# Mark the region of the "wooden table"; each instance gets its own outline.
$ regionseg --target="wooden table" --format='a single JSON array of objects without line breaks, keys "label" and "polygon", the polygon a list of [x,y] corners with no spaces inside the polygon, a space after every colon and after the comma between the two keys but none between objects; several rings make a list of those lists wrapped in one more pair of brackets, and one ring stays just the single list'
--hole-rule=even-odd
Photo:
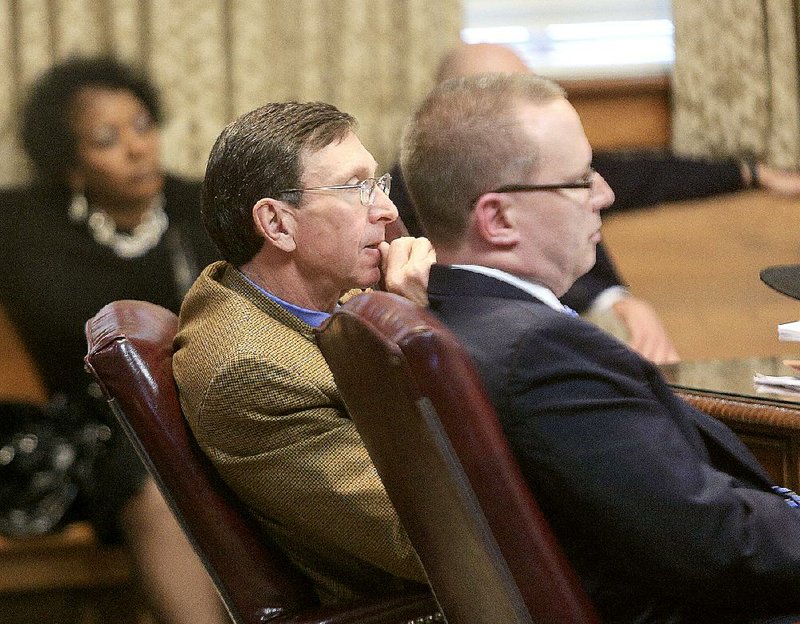
[{"label": "wooden table", "polygon": [[767,287],[759,279],[759,270],[770,265],[800,262],[800,243],[796,234],[800,201],[754,190],[699,200],[661,205],[653,208],[604,215],[602,231],[607,247],[631,292],[654,305],[684,360],[703,360],[760,356],[800,356],[798,343],[778,342],[777,324],[798,319],[798,302]]},{"label": "wooden table", "polygon": [[796,491],[800,491],[800,395],[763,393],[758,391],[752,379],[755,372],[771,375],[789,375],[795,372],[783,365],[780,357],[755,357],[730,360],[715,360],[680,363],[661,367],[665,377],[680,396],[699,409],[721,420],[734,430],[750,449],[775,481]]}]

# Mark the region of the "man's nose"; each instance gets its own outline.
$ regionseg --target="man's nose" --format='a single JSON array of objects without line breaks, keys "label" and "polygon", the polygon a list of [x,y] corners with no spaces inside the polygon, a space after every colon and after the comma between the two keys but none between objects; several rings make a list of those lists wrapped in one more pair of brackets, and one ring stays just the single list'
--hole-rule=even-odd
[{"label": "man's nose", "polygon": [[592,190],[592,207],[596,210],[602,210],[611,206],[615,199],[615,195],[613,191],[606,181],[599,173],[595,173],[596,178]]},{"label": "man's nose", "polygon": [[389,199],[388,195],[379,189],[376,189],[375,199],[373,204],[370,208],[370,219],[374,222],[384,221],[387,222],[394,222],[398,217],[398,211],[393,202]]}]

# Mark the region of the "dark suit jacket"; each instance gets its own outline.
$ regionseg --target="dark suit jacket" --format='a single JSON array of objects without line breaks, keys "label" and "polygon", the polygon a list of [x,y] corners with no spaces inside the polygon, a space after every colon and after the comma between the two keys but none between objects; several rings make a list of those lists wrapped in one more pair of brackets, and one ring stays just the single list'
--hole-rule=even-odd
[{"label": "dark suit jacket", "polygon": [[555,310],[513,286],[490,277],[435,264],[429,280],[430,309],[451,328],[473,356],[524,473],[605,621],[730,621],[735,611],[782,613],[800,607],[800,510],[790,507],[791,500],[772,491],[772,483],[743,444],[725,425],[695,410],[675,396],[654,366],[591,324]]}]

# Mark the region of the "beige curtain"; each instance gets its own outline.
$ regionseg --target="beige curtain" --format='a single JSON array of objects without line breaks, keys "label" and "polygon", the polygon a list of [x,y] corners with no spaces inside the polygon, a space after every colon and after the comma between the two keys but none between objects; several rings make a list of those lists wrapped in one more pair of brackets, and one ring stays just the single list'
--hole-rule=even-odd
[{"label": "beige curtain", "polygon": [[699,156],[753,156],[784,168],[800,168],[800,94],[798,90],[800,9],[797,0],[672,0],[676,40],[676,55],[673,82],[674,106],[673,129],[673,147],[678,152]]},{"label": "beige curtain", "polygon": [[265,101],[290,99],[330,101],[360,119],[360,138],[386,168],[397,156],[399,137],[405,120],[421,96],[432,86],[436,64],[445,50],[457,41],[462,18],[459,0],[145,0],[0,0],[0,185],[20,183],[29,173],[16,136],[19,105],[29,82],[53,62],[73,54],[111,53],[145,67],[161,90],[167,119],[163,135],[164,161],[169,170],[189,176],[201,176],[210,146],[226,122]]}]

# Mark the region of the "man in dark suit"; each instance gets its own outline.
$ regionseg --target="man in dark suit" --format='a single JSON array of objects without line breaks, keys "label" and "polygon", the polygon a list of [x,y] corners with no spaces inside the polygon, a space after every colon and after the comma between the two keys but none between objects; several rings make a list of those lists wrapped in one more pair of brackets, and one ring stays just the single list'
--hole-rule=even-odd
[{"label": "man in dark suit", "polygon": [[438,256],[427,287],[432,310],[456,333],[473,355],[524,473],[605,622],[696,622],[797,621],[776,616],[800,610],[800,496],[774,486],[750,453],[727,427],[686,405],[672,393],[655,366],[612,337],[570,313],[557,299],[595,262],[595,248],[600,239],[601,211],[613,202],[613,191],[591,167],[592,152],[576,112],[555,83],[529,75],[485,75],[444,82],[424,101],[405,133],[402,162],[407,184]]},{"label": "man in dark suit", "polygon": [[[614,190],[616,199],[611,209],[616,212],[652,206],[665,202],[695,199],[758,187],[779,195],[800,196],[800,173],[781,170],[753,160],[709,160],[677,155],[669,152],[643,149],[630,151],[594,151],[592,165],[609,183]],[[596,247],[597,259],[594,266],[578,279],[560,299],[565,304],[623,335],[631,348],[656,363],[668,363],[678,360],[678,354],[656,311],[650,303],[636,296],[627,289],[610,253],[601,241]],[[461,44],[455,46],[444,56],[437,70],[436,81],[490,72],[532,73],[526,62],[512,48],[505,45],[487,43]],[[405,187],[399,164],[391,168],[392,180],[391,197],[405,226],[412,236],[424,235]]]}]

